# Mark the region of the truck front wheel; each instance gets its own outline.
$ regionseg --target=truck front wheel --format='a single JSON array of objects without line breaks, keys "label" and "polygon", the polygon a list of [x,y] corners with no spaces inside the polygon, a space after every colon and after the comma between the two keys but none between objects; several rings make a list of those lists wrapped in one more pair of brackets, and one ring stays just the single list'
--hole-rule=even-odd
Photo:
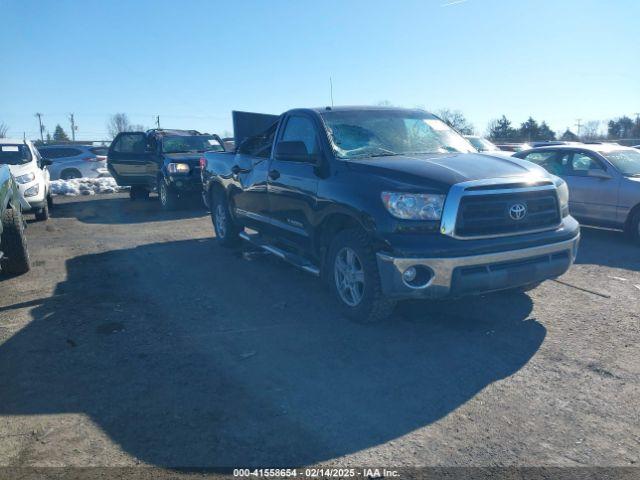
[{"label": "truck front wheel", "polygon": [[227,199],[223,192],[218,190],[213,190],[210,197],[211,215],[212,221],[216,237],[219,243],[226,247],[231,247],[236,246],[240,240],[239,234],[242,229],[236,225],[230,213]]},{"label": "truck front wheel", "polygon": [[2,269],[10,274],[20,274],[25,273],[30,270],[30,261],[24,229],[24,222],[20,210],[14,209],[7,209],[2,216],[3,231],[0,240],[0,247],[7,258],[3,260]]},{"label": "truck front wheel", "polygon": [[331,243],[327,266],[330,270],[326,276],[345,316],[360,323],[373,323],[384,319],[391,315],[397,302],[383,296],[377,264],[376,255],[365,232],[357,229],[349,229],[338,233]]}]

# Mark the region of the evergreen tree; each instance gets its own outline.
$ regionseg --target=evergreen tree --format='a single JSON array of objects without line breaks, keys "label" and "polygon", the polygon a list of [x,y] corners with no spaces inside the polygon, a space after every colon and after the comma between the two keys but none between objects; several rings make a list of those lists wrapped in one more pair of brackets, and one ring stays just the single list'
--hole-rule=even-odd
[{"label": "evergreen tree", "polygon": [[560,140],[565,141],[578,141],[578,136],[572,132],[567,128],[560,138]]},{"label": "evergreen tree", "polygon": [[61,125],[57,124],[55,128],[53,136],[53,140],[57,142],[68,142],[69,140],[68,136],[64,130],[61,126]]},{"label": "evergreen tree", "polygon": [[501,118],[493,120],[489,123],[488,130],[488,136],[490,140],[495,141],[504,141],[508,142],[517,140],[518,131],[511,126],[511,123],[504,114]]},{"label": "evergreen tree", "polygon": [[542,121],[539,128],[538,135],[538,140],[543,141],[547,141],[554,140],[556,139],[556,135],[554,131],[550,129],[550,128],[546,123],[545,121]]}]

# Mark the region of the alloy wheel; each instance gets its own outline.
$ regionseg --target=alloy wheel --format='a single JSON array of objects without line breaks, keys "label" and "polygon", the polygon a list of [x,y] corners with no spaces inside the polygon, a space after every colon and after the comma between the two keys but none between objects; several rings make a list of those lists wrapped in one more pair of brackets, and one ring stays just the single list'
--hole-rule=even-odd
[{"label": "alloy wheel", "polygon": [[334,274],[337,291],[343,301],[349,306],[354,307],[360,304],[364,295],[365,279],[364,270],[361,260],[353,249],[348,247],[343,247],[336,256],[334,266]]}]

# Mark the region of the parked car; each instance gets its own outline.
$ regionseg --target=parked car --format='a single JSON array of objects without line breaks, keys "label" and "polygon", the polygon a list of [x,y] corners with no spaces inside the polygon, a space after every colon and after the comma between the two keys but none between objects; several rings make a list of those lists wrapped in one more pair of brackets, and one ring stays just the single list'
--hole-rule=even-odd
[{"label": "parked car", "polygon": [[118,134],[109,147],[107,166],[119,186],[130,186],[130,199],[148,198],[151,191],[157,190],[163,210],[175,209],[183,198],[200,195],[202,189],[199,160],[205,151],[224,151],[223,143],[218,135],[202,134],[194,130],[180,130],[155,129],[145,132],[123,132]]},{"label": "parked car", "polygon": [[106,166],[106,158],[108,147],[103,146],[81,145],[47,145],[38,147],[41,156],[53,162],[49,168],[51,180],[67,180],[77,178],[93,178],[110,176]]},{"label": "parked car", "polygon": [[11,172],[14,177],[19,189],[23,211],[34,211],[36,220],[47,220],[49,216],[49,210],[52,205],[52,199],[50,189],[50,178],[48,167],[51,163],[48,159],[43,159],[30,140],[22,140],[0,139],[0,164],[8,165]]},{"label": "parked car", "polygon": [[479,136],[471,135],[465,135],[465,138],[475,147],[478,152],[500,152],[501,150],[500,148],[487,139]]},{"label": "parked car", "polygon": [[500,150],[510,152],[518,152],[524,150],[532,148],[529,144],[525,143],[503,143],[501,144],[497,144]]},{"label": "parked car", "polygon": [[11,274],[21,274],[27,272],[30,268],[30,261],[25,234],[25,224],[22,214],[22,204],[16,183],[8,166],[0,164],[0,271]]},{"label": "parked car", "polygon": [[[345,314],[361,321],[379,320],[389,314],[398,299],[455,297],[502,290],[527,288],[564,273],[574,261],[579,237],[579,225],[568,213],[566,183],[532,163],[513,158],[501,158],[478,154],[463,137],[435,116],[421,110],[374,107],[317,108],[297,109],[270,118],[271,127],[260,133],[246,121],[244,131],[235,131],[236,138],[247,138],[234,153],[205,152],[203,162],[203,196],[210,209],[216,237],[221,245],[232,246],[244,239],[310,273],[321,276],[329,284]],[[245,228],[258,232],[250,235]]]},{"label": "parked car", "polygon": [[570,201],[569,206],[571,214],[585,224],[623,229],[640,242],[640,152],[634,148],[611,144],[603,143],[546,147],[519,152],[515,156],[538,164],[567,182],[570,192]]}]

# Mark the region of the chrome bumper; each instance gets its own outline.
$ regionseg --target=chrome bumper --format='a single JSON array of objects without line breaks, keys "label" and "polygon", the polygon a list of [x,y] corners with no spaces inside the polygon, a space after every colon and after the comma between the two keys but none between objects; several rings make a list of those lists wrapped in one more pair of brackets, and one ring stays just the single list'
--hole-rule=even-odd
[{"label": "chrome bumper", "polygon": [[[579,234],[571,240],[524,249],[453,258],[396,258],[383,253],[376,254],[383,290],[386,295],[402,298],[440,298],[450,296],[462,296],[507,289],[540,282],[563,274],[574,263],[580,237]],[[402,275],[405,270],[413,266],[420,266],[428,268],[432,275],[428,282],[421,286],[411,286],[404,282]]]}]

